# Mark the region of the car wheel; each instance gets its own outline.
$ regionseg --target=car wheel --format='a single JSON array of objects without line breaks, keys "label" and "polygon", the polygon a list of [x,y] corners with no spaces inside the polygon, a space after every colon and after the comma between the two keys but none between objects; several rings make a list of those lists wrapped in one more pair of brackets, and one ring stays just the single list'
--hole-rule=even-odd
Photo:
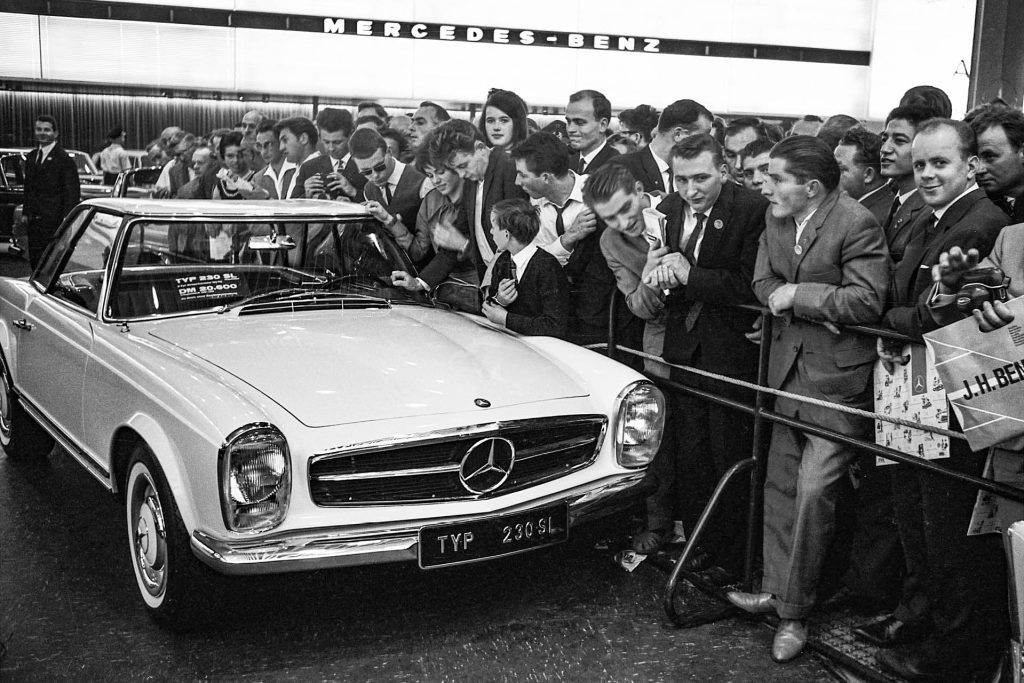
[{"label": "car wheel", "polygon": [[217,593],[213,584],[218,577],[195,557],[190,546],[188,534],[164,475],[146,446],[138,446],[131,456],[124,491],[129,549],[137,586],[148,612],[158,623],[176,630],[187,630],[208,624],[216,611],[214,599]]},{"label": "car wheel", "polygon": [[27,462],[44,458],[54,446],[54,440],[24,409],[18,402],[14,392],[11,375],[5,358],[0,353],[0,443],[8,457],[13,460]]}]

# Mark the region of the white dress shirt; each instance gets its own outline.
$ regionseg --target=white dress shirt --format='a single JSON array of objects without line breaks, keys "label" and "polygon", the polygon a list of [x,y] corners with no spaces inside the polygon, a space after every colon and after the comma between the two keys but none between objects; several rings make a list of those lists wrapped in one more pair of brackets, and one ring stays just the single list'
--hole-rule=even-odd
[{"label": "white dress shirt", "polygon": [[[532,243],[550,253],[558,259],[559,263],[563,266],[568,262],[572,252],[564,248],[556,229],[557,219],[557,205],[544,197],[530,200],[539,209],[540,219],[540,230]],[[574,177],[574,184],[564,205],[562,216],[565,230],[568,230],[579,215],[586,207],[583,201],[583,186],[588,176],[576,174],[570,170]]]}]

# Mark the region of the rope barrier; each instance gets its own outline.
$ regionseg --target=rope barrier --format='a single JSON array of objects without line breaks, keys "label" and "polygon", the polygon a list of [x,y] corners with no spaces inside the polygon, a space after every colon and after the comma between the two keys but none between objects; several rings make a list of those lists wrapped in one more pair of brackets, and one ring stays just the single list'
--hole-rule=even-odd
[{"label": "rope barrier", "polygon": [[[619,346],[615,349],[641,358],[657,362],[662,365],[745,388],[809,404],[832,409],[841,412],[874,420],[879,420],[902,426],[936,434],[947,438],[966,441],[966,437],[961,433],[947,429],[914,422],[900,418],[855,408],[841,404],[800,395],[768,387],[688,366],[671,363],[658,356],[627,347]],[[608,344],[592,344],[585,347],[589,349],[606,348]]]}]

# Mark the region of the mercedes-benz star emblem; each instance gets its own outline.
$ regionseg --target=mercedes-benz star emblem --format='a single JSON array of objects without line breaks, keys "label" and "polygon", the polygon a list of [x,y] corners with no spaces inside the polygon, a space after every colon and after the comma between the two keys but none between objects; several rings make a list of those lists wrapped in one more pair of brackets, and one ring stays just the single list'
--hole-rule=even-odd
[{"label": "mercedes-benz star emblem", "polygon": [[484,494],[495,490],[507,480],[515,462],[515,448],[507,438],[493,437],[480,440],[469,448],[462,460],[459,471],[461,484],[471,493]]},{"label": "mercedes-benz star emblem", "polygon": [[477,407],[486,408],[491,406],[491,403],[487,399],[481,398],[476,398],[474,402]]}]

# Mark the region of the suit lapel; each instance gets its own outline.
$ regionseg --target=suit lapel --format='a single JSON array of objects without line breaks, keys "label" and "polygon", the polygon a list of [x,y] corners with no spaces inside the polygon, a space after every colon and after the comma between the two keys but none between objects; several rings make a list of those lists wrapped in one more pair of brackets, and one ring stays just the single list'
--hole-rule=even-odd
[{"label": "suit lapel", "polygon": [[735,188],[730,184],[723,184],[721,193],[706,221],[703,240],[701,241],[700,252],[697,260],[698,264],[706,264],[712,261],[721,242],[723,234],[730,224]]},{"label": "suit lapel", "polygon": [[662,175],[653,156],[653,151],[650,151],[650,147],[646,147],[647,153],[641,156],[642,163],[648,176],[654,179],[654,187],[647,190],[649,192],[653,190],[663,191],[667,191]]},{"label": "suit lapel", "polygon": [[[794,245],[794,270],[798,269],[801,262],[809,250],[816,238],[819,230],[823,225],[827,217],[836,205],[839,197],[839,190],[834,190],[818,208],[803,229],[798,243]],[[793,221],[793,235],[795,240],[796,225]]]},{"label": "suit lapel", "polygon": [[484,200],[485,209],[487,205],[487,199],[490,194],[501,159],[496,156],[505,153],[497,150],[492,150],[490,154],[490,158],[483,182],[484,184],[483,196]]}]

